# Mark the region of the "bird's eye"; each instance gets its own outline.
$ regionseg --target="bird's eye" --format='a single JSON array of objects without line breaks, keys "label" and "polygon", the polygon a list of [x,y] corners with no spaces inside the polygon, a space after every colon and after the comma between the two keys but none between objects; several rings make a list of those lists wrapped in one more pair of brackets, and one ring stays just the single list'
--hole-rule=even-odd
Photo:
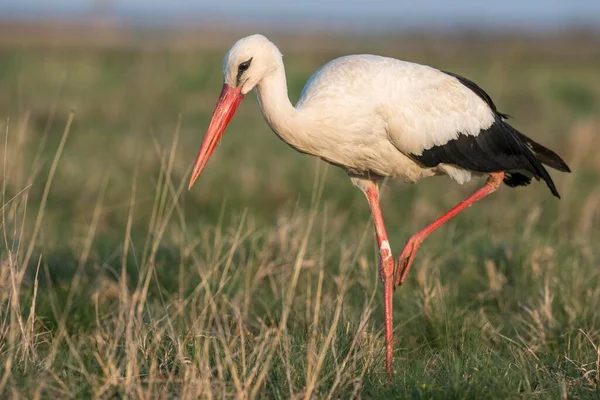
[{"label": "bird's eye", "polygon": [[239,64],[238,71],[242,72],[246,71],[249,67],[252,59],[249,60],[244,62],[243,62]]},{"label": "bird's eye", "polygon": [[252,58],[250,58],[250,59],[239,64],[236,79],[236,86],[240,86],[242,76],[244,73],[249,67],[252,60]]},{"label": "bird's eye", "polygon": [[247,62],[243,62],[239,65],[238,70],[241,71],[246,71],[249,67],[249,63]]}]

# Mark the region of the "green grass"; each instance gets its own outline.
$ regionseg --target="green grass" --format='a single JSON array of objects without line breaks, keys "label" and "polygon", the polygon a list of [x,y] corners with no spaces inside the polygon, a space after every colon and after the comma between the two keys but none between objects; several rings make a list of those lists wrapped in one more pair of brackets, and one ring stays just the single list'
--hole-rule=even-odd
[{"label": "green grass", "polygon": [[[4,397],[193,398],[249,397],[270,398],[600,398],[600,134],[600,54],[592,41],[585,52],[576,52],[560,40],[551,50],[534,42],[524,46],[497,41],[485,47],[466,43],[448,50],[428,42],[408,48],[355,46],[354,52],[375,51],[461,73],[479,82],[524,133],[560,152],[574,170],[571,175],[552,173],[563,200],[554,199],[542,183],[516,189],[506,187],[466,211],[424,242],[407,282],[394,293],[395,377],[385,374],[382,295],[376,249],[367,202],[342,171],[292,151],[269,131],[251,95],[245,100],[209,165],[191,192],[186,190],[189,173],[221,85],[221,53],[203,52],[0,49],[0,131],[2,135],[2,239],[0,247],[0,391]],[[481,181],[460,186],[445,178],[430,178],[414,186],[387,181],[383,191],[383,209],[393,250],[397,254],[409,236],[473,191]],[[296,99],[305,81],[320,64],[339,54],[336,50],[308,52],[283,45],[292,101]]]}]

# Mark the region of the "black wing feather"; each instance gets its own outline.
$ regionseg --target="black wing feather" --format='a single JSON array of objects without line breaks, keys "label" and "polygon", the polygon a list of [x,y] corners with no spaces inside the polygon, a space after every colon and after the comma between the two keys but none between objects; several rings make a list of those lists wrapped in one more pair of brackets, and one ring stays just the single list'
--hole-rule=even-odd
[{"label": "black wing feather", "polygon": [[562,172],[572,172],[568,166],[563,159],[553,151],[536,142],[530,138],[523,134],[515,130],[515,131],[520,138],[531,150],[539,161],[553,168]]},{"label": "black wing feather", "polygon": [[525,186],[529,185],[532,181],[532,177],[521,173],[515,172],[507,172],[504,179],[504,183],[510,187]]}]

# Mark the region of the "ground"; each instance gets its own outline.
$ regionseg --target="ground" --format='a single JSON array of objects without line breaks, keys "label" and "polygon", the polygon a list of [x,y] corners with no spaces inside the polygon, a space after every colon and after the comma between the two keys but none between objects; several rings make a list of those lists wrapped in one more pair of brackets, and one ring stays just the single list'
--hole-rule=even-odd
[{"label": "ground", "polygon": [[[404,38],[400,35],[383,39],[323,41],[318,49],[293,41],[283,45],[291,99],[296,100],[306,79],[323,62],[347,52],[373,52],[428,64],[466,76],[479,83],[518,129],[562,155],[574,173],[551,172],[563,199],[554,198],[542,182],[514,190],[505,186],[457,217],[425,241],[405,284],[394,292],[395,376],[385,375],[382,289],[377,270],[377,251],[366,200],[341,170],[292,150],[270,133],[251,94],[245,99],[208,166],[192,190],[187,192],[187,180],[221,86],[221,57],[228,48],[112,47],[62,47],[4,44],[0,51],[0,130],[2,134],[2,243],[0,247],[0,391],[7,397],[191,398],[228,397],[292,398],[600,398],[600,155],[600,49],[593,38],[548,39],[482,38]],[[483,184],[481,178],[463,186],[438,176],[414,185],[386,182],[381,198],[392,249],[397,256],[407,238]]]}]

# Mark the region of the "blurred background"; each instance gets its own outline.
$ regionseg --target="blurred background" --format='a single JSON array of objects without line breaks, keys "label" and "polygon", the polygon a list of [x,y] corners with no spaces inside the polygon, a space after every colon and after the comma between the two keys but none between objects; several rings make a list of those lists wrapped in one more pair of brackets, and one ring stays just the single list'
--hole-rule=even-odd
[{"label": "blurred background", "polygon": [[[185,337],[197,327],[194,315],[204,316],[207,329],[227,329],[226,316],[241,308],[243,321],[257,335],[248,342],[259,349],[262,331],[276,325],[288,284],[311,213],[318,211],[318,233],[310,236],[298,295],[293,316],[299,327],[308,326],[319,271],[325,271],[322,321],[331,322],[341,277],[346,277],[353,291],[345,304],[344,322],[353,323],[336,340],[356,331],[363,303],[378,290],[377,260],[367,204],[343,171],[291,150],[268,129],[252,95],[247,96],[194,189],[185,191],[190,170],[220,91],[223,55],[240,36],[263,32],[284,53],[290,98],[294,104],[309,76],[327,60],[349,53],[373,53],[426,64],[470,78],[487,91],[516,128],[562,155],[574,173],[551,173],[563,199],[554,199],[542,183],[515,189],[503,188],[428,239],[405,286],[396,293],[398,330],[399,347],[413,351],[408,361],[436,367],[398,383],[397,389],[434,381],[452,391],[472,375],[459,364],[454,374],[439,372],[448,362],[428,363],[440,353],[434,346],[440,336],[480,331],[480,326],[493,326],[470,352],[498,352],[497,371],[474,361],[479,370],[491,371],[474,397],[562,394],[559,377],[538,373],[539,359],[528,359],[531,348],[552,360],[570,359],[588,366],[593,356],[578,335],[581,353],[571,353],[555,343],[572,343],[561,334],[583,328],[598,340],[600,317],[589,304],[599,304],[600,167],[600,0],[587,0],[325,1],[81,0],[1,0],[0,13],[0,151],[3,155],[2,264],[13,253],[27,300],[41,275],[36,314],[40,321],[25,342],[62,377],[63,365],[45,357],[63,353],[65,365],[83,368],[77,353],[89,355],[88,371],[97,371],[88,346],[104,355],[99,337],[118,348],[120,337],[113,337],[131,300],[126,289],[149,288],[148,308],[138,315],[140,338],[173,317],[178,337]],[[395,254],[409,236],[472,192],[481,181],[461,186],[439,177],[413,185],[387,182],[382,205]],[[15,391],[42,383],[59,389],[104,388],[102,375],[68,375],[60,384],[44,370],[28,374],[43,363],[35,361],[8,381]],[[573,366],[564,376],[572,393],[584,393],[590,375]],[[369,315],[377,351],[384,347],[380,329],[382,306],[378,294]],[[501,369],[516,363],[537,380],[538,384],[521,390],[524,377]],[[142,376],[123,364],[124,357],[114,351],[115,373]],[[273,368],[268,375],[288,393],[284,369]],[[208,357],[198,353],[180,366],[202,369]],[[150,351],[133,362],[150,371],[154,356]],[[57,327],[67,327],[75,342],[67,350]],[[379,387],[376,357],[352,365],[374,365],[373,387]],[[538,293],[560,293],[552,308],[538,297]],[[288,341],[303,350],[305,336],[292,336]],[[202,294],[204,279],[221,294]],[[0,332],[21,332],[15,319]],[[526,341],[527,352],[503,340]],[[358,371],[351,371],[343,389],[352,386]],[[218,304],[207,314],[197,304]],[[12,296],[0,290],[0,300],[7,304]],[[290,367],[304,377],[304,364]],[[446,305],[435,308],[428,299],[434,298]],[[505,378],[495,389],[488,382]],[[10,280],[1,275],[0,289]],[[433,279],[418,274],[430,270]]]},{"label": "blurred background", "polygon": [[79,23],[102,22],[151,27],[168,26],[181,30],[191,26],[208,25],[219,26],[225,22],[247,27],[308,31],[313,29],[328,31],[338,30],[368,33],[418,30],[425,31],[441,31],[475,29],[504,31],[514,29],[533,32],[596,29],[600,12],[600,5],[592,0],[558,1],[549,2],[536,0],[526,2],[514,0],[498,3],[483,4],[474,0],[464,0],[451,4],[437,1],[399,2],[388,0],[378,0],[373,2],[307,1],[225,1],[179,0],[174,2],[161,0],[150,3],[139,0],[57,0],[50,3],[42,0],[5,0],[1,7],[3,18],[7,20],[44,20],[53,19],[64,22]]},{"label": "blurred background", "polygon": [[[150,3],[139,0],[58,0],[50,2],[39,0],[4,0],[0,6],[0,17],[5,27],[37,27],[56,36],[38,35],[36,43],[44,43],[68,40],[69,29],[78,29],[76,37],[71,37],[68,42],[112,45],[135,44],[137,39],[166,39],[164,30],[181,37],[187,32],[193,37],[193,32],[213,32],[282,31],[295,35],[313,33],[331,33],[364,35],[419,33],[429,35],[466,34],[470,32],[520,35],[525,34],[542,35],[581,34],[597,32],[600,21],[600,5],[595,0],[551,1],[527,1],[509,0],[499,3],[484,3],[473,0],[464,0],[452,3],[430,0],[415,2],[380,0],[371,2],[307,1],[206,1],[182,0],[174,1],[158,0]],[[18,30],[12,33],[3,32],[2,42],[33,41]],[[196,37],[188,46],[203,45],[203,37]],[[142,30],[151,37],[142,38],[133,33]]]}]

